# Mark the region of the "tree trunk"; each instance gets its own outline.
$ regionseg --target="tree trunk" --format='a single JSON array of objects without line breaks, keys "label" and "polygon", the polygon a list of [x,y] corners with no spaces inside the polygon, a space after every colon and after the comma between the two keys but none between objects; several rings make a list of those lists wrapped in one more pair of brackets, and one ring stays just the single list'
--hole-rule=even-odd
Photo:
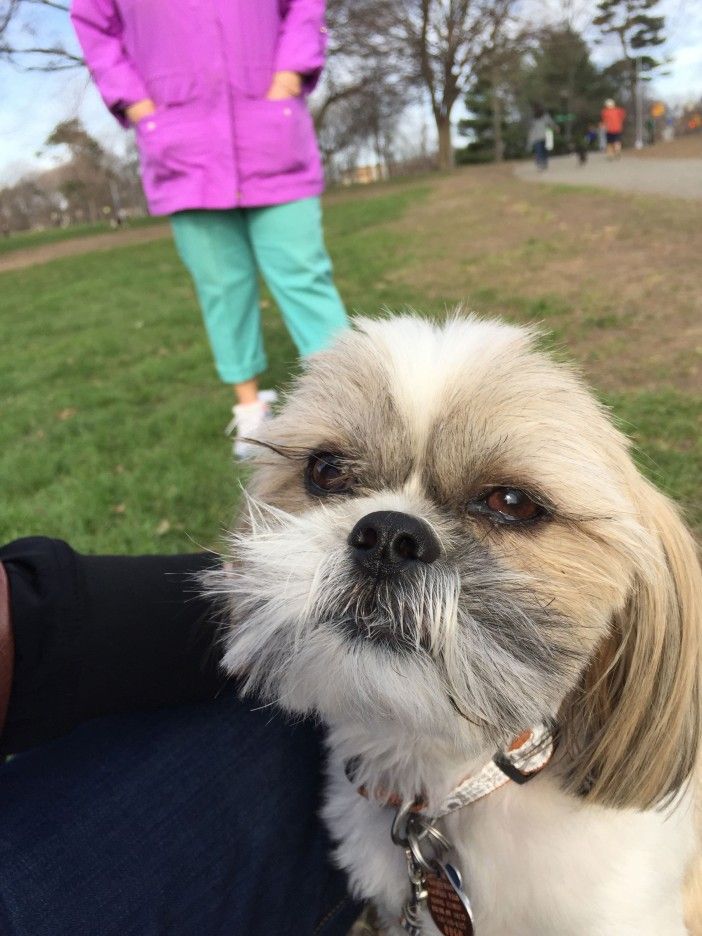
[{"label": "tree trunk", "polygon": [[440,170],[448,170],[454,168],[454,153],[451,138],[451,128],[450,119],[446,116],[442,114],[435,114],[438,136],[439,147],[438,152],[438,161]]},{"label": "tree trunk", "polygon": [[502,112],[501,101],[497,89],[497,81],[493,74],[492,87],[492,116],[493,130],[494,152],[494,162],[502,162],[504,158],[504,146],[502,132]]},{"label": "tree trunk", "polygon": [[637,138],[637,133],[638,89],[639,77],[637,63],[637,58],[631,60],[630,75],[630,87],[629,91],[630,95],[630,102],[625,125],[625,140],[631,144],[635,142]]}]

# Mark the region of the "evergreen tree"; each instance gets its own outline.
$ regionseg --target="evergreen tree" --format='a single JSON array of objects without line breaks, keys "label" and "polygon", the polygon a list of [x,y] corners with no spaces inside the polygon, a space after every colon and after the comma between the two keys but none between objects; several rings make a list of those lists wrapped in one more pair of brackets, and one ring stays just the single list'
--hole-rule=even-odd
[{"label": "evergreen tree", "polygon": [[569,151],[576,136],[582,134],[589,124],[598,123],[603,101],[616,93],[617,85],[612,76],[599,70],[592,61],[587,43],[571,26],[563,25],[542,30],[525,71],[521,105],[526,111],[534,101],[540,102],[560,127],[561,131],[556,138],[557,149]]},{"label": "evergreen tree", "polygon": [[460,162],[493,158],[495,147],[495,101],[507,158],[518,158],[525,154],[525,146],[533,105],[538,102],[549,112],[561,129],[555,140],[556,150],[562,152],[571,150],[577,138],[582,136],[589,125],[598,123],[604,100],[616,93],[617,85],[612,76],[599,70],[592,61],[587,43],[571,26],[563,25],[547,28],[539,32],[529,47],[520,49],[516,60],[503,59],[497,83],[489,59],[473,79],[463,100],[470,116],[459,123],[459,129],[470,141],[465,149],[457,154]]},{"label": "evergreen tree", "polygon": [[661,61],[652,56],[650,52],[665,42],[664,28],[665,24],[664,16],[652,15],[661,0],[599,0],[596,15],[592,23],[606,36],[613,35],[618,38],[622,56],[607,69],[624,87],[633,107],[636,96],[637,71],[636,62],[638,58],[642,79],[649,79],[654,71],[662,65]]},{"label": "evergreen tree", "polygon": [[458,126],[459,133],[468,138],[467,146],[456,153],[458,163],[519,158],[525,151],[525,129],[519,112],[515,105],[515,88],[519,84],[516,70],[511,84],[503,80],[496,89],[493,77],[487,67],[474,77],[464,98],[464,104],[470,116],[459,121]]}]

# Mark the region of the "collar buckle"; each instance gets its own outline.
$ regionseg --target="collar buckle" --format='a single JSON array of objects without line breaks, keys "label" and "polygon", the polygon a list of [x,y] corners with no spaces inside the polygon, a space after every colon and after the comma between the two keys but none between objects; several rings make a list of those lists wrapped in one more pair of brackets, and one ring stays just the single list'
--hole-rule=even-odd
[{"label": "collar buckle", "polygon": [[503,773],[511,780],[519,785],[523,785],[536,776],[539,771],[525,772],[521,770],[502,752],[498,752],[493,758],[493,762],[499,769]]}]

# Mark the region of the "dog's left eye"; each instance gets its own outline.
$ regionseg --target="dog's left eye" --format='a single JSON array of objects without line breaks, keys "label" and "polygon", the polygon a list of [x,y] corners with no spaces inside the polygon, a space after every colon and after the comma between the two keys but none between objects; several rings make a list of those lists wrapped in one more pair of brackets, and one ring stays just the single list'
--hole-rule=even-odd
[{"label": "dog's left eye", "polygon": [[343,460],[340,456],[330,453],[315,453],[308,460],[305,475],[306,484],[311,493],[321,495],[346,492],[353,486],[353,478]]},{"label": "dog's left eye", "polygon": [[525,523],[533,521],[545,515],[547,510],[536,502],[525,492],[517,488],[503,487],[495,487],[487,492],[481,499],[480,504],[482,509],[496,515],[502,521],[514,523]]}]

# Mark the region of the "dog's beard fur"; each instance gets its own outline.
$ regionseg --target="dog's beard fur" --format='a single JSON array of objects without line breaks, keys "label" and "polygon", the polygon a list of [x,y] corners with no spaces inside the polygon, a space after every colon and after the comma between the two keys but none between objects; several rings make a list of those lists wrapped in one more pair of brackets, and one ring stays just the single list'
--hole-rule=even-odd
[{"label": "dog's beard fur", "polygon": [[[458,319],[441,328],[409,318],[364,323],[311,363],[280,415],[269,426],[238,529],[228,542],[229,566],[208,576],[207,589],[230,599],[231,624],[224,664],[245,686],[295,713],[315,713],[335,725],[353,723],[442,741],[454,750],[477,751],[507,743],[527,726],[558,716],[564,750],[571,749],[571,789],[592,791],[604,802],[645,807],[674,793],[691,769],[698,738],[699,610],[686,611],[699,584],[690,540],[669,505],[639,476],[628,455],[626,443],[573,373],[532,350],[530,333],[494,323]],[[356,521],[378,509],[400,511],[427,521],[441,544],[441,558],[391,580],[366,576],[355,566],[347,540]],[[522,480],[555,505],[550,520],[528,530],[494,526],[462,513],[462,505],[479,486]],[[359,483],[351,495],[314,498],[304,486],[304,465],[314,451],[339,451],[352,460]],[[646,744],[655,744],[659,760],[649,758]]]},{"label": "dog's beard fur", "polygon": [[[249,528],[229,541],[236,565],[227,572],[210,575],[210,590],[235,593],[235,637],[225,657],[224,665],[241,672],[246,689],[257,688],[292,712],[316,712],[331,722],[352,716],[366,722],[391,717],[413,731],[430,731],[456,738],[458,712],[491,744],[502,743],[527,726],[556,715],[565,687],[573,685],[587,656],[567,640],[573,624],[542,603],[525,576],[506,569],[485,547],[442,524],[444,556],[430,566],[418,566],[398,579],[373,578],[358,573],[345,542],[354,518],[368,511],[360,499],[352,507],[320,508],[296,516],[248,498]],[[404,499],[394,496],[390,501],[397,506]]]}]

